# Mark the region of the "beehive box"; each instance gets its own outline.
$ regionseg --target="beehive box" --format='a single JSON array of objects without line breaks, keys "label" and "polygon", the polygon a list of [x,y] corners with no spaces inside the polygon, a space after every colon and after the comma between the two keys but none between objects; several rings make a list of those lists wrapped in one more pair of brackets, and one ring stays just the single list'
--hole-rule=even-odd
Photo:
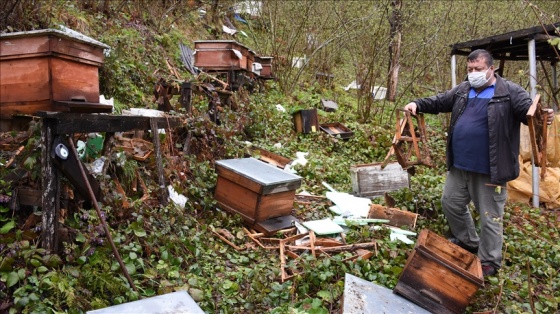
[{"label": "beehive box", "polygon": [[322,124],[320,125],[320,129],[330,135],[335,136],[339,136],[343,139],[348,139],[352,137],[354,135],[352,131],[342,124],[337,122],[333,123],[328,123]]},{"label": "beehive box", "polygon": [[34,31],[0,34],[0,110],[3,117],[15,114],[34,114],[40,111],[111,112],[112,106],[99,104],[99,80],[98,69],[102,66],[104,59],[104,51],[108,46],[78,33],[51,29]]},{"label": "beehive box", "polygon": [[317,132],[319,128],[318,117],[316,107],[311,109],[307,109],[299,110],[293,113],[292,116],[294,126],[294,130],[298,133],[306,133]]},{"label": "beehive box", "polygon": [[218,178],[214,196],[218,203],[226,210],[240,215],[250,225],[258,223],[273,218],[290,215],[292,211],[296,189],[301,186],[301,177],[279,169],[274,166],[250,157],[248,158],[232,159],[216,161],[215,166]]},{"label": "beehive box", "polygon": [[483,287],[484,283],[480,261],[476,255],[472,254],[447,240],[424,228],[420,233],[415,247],[408,259],[396,285],[393,291],[402,296],[435,313],[463,313],[472,298],[479,288]]},{"label": "beehive box", "polygon": [[273,57],[269,57],[257,56],[255,58],[255,62],[257,62],[261,64],[262,68],[260,74],[261,77],[265,78],[269,78],[273,77],[272,65],[272,61]]},{"label": "beehive box", "polygon": [[207,71],[238,70],[252,71],[252,64],[255,58],[254,53],[245,46],[233,40],[200,40],[194,42],[195,46],[195,61],[194,65]]},{"label": "beehive box", "polygon": [[351,165],[350,171],[353,193],[361,197],[375,198],[376,197],[383,196],[385,193],[407,187],[409,187],[409,173],[401,167],[399,163],[395,162],[389,163],[383,168],[381,163]]}]

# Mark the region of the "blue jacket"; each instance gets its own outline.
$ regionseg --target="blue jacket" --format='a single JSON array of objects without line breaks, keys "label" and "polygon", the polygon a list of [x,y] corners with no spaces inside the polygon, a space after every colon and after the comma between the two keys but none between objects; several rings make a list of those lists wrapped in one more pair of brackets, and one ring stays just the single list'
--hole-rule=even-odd
[{"label": "blue jacket", "polygon": [[[492,183],[501,185],[518,177],[520,169],[519,163],[520,123],[528,124],[526,115],[532,103],[531,99],[526,90],[514,83],[506,80],[495,74],[496,79],[494,95],[488,105],[488,112],[490,179]],[[417,112],[436,114],[442,112],[451,112],[451,119],[448,131],[447,146],[447,165],[448,171],[453,164],[453,159],[451,145],[451,140],[456,122],[466,107],[470,85],[467,80],[452,89],[431,97],[418,99],[414,101],[417,105]]]}]

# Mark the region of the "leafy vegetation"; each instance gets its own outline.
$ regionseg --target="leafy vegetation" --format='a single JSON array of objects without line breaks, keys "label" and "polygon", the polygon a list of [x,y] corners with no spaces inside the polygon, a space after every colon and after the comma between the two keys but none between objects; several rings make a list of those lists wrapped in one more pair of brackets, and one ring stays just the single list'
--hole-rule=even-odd
[{"label": "leafy vegetation", "polygon": [[[19,182],[0,181],[0,269],[0,313],[78,313],[179,290],[186,290],[207,313],[338,313],[342,303],[346,272],[392,289],[398,280],[412,247],[401,242],[390,242],[387,231],[375,231],[366,226],[352,226],[345,236],[349,242],[377,241],[379,253],[368,260],[345,261],[350,252],[315,258],[310,253],[286,266],[300,273],[282,284],[278,252],[256,246],[244,236],[242,219],[221,210],[212,196],[217,179],[213,163],[220,159],[245,157],[251,144],[294,159],[297,152],[308,152],[308,164],[294,168],[303,179],[302,191],[324,196],[324,181],[339,191],[351,192],[350,165],[379,162],[385,158],[394,133],[394,111],[411,99],[448,88],[448,47],[451,43],[554,21],[560,9],[553,1],[405,1],[403,12],[403,52],[397,100],[368,102],[369,96],[342,89],[356,78],[367,78],[372,86],[386,84],[390,1],[266,1],[261,18],[247,18],[247,25],[234,20],[228,10],[236,1],[123,1],[7,0],[0,11],[1,31],[15,31],[54,27],[60,23],[112,46],[100,73],[101,93],[116,100],[115,112],[132,107],[155,107],[151,90],[159,78],[174,81],[193,79],[181,65],[178,43],[191,44],[194,39],[222,38],[220,23],[227,17],[248,35],[235,38],[264,55],[274,55],[278,81],[267,81],[264,92],[248,94],[244,91],[234,95],[238,110],[224,108],[219,126],[206,119],[207,98],[193,97],[194,114],[187,119],[189,126],[161,136],[166,181],[188,199],[185,207],[160,205],[156,197],[159,186],[154,157],[139,162],[115,148],[106,159],[106,172],[97,177],[105,194],[101,210],[137,291],[130,287],[117,262],[95,209],[78,195],[67,195],[62,221],[60,253],[47,252],[40,247],[40,208],[23,207],[15,213],[7,205],[14,187],[40,187],[40,162],[39,123],[30,128],[24,152],[16,157],[12,167],[2,167],[0,179],[22,170]],[[495,310],[499,313],[557,313],[560,309],[560,257],[558,212],[511,203],[506,207],[504,265],[499,275],[489,278],[470,304],[468,312]],[[417,167],[409,188],[390,193],[398,207],[420,214],[416,230],[427,228],[443,235],[449,232],[439,204],[445,175],[445,116],[428,116],[429,145],[435,168]],[[307,134],[294,133],[291,113],[302,108],[320,108],[320,99],[336,100],[339,110],[329,113],[319,110],[319,123],[340,122],[352,130],[355,136],[345,141],[319,132]],[[294,215],[304,220],[332,217],[327,204],[294,204]],[[522,85],[529,76],[515,74],[524,66],[513,64],[503,74]],[[313,76],[317,71],[335,74],[333,84],[323,84]],[[230,241],[244,250],[237,250],[214,235],[222,229],[232,234]],[[309,60],[306,68],[292,68],[291,58],[304,55]],[[189,130],[192,135],[189,155],[183,152]],[[318,44],[308,45],[306,37],[312,31]],[[117,192],[117,180],[124,187],[126,197]],[[5,165],[11,156],[1,153],[0,162]],[[72,184],[62,181],[65,190],[72,190]],[[16,139],[14,131],[1,136]],[[185,116],[179,109],[174,115]]]}]

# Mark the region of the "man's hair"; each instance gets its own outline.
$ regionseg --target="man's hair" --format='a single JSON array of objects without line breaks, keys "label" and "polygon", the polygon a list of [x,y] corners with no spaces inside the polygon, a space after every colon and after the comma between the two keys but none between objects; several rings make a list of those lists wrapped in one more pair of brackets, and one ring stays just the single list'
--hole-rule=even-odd
[{"label": "man's hair", "polygon": [[488,67],[492,66],[494,60],[491,54],[486,50],[482,49],[478,49],[473,51],[469,54],[467,58],[467,62],[473,62],[480,58],[484,59]]}]

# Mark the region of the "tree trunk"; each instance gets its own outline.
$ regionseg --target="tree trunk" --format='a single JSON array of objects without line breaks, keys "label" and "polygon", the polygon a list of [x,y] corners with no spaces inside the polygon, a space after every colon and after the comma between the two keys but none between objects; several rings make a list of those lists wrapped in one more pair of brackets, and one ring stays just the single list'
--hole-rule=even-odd
[{"label": "tree trunk", "polygon": [[387,99],[392,102],[394,102],[396,98],[396,94],[398,79],[398,75],[400,67],[399,58],[400,60],[400,55],[402,31],[401,11],[402,7],[402,0],[394,0],[390,3],[393,9],[391,17],[389,19],[391,30],[391,35],[389,47],[389,66],[388,89],[388,95]]}]

